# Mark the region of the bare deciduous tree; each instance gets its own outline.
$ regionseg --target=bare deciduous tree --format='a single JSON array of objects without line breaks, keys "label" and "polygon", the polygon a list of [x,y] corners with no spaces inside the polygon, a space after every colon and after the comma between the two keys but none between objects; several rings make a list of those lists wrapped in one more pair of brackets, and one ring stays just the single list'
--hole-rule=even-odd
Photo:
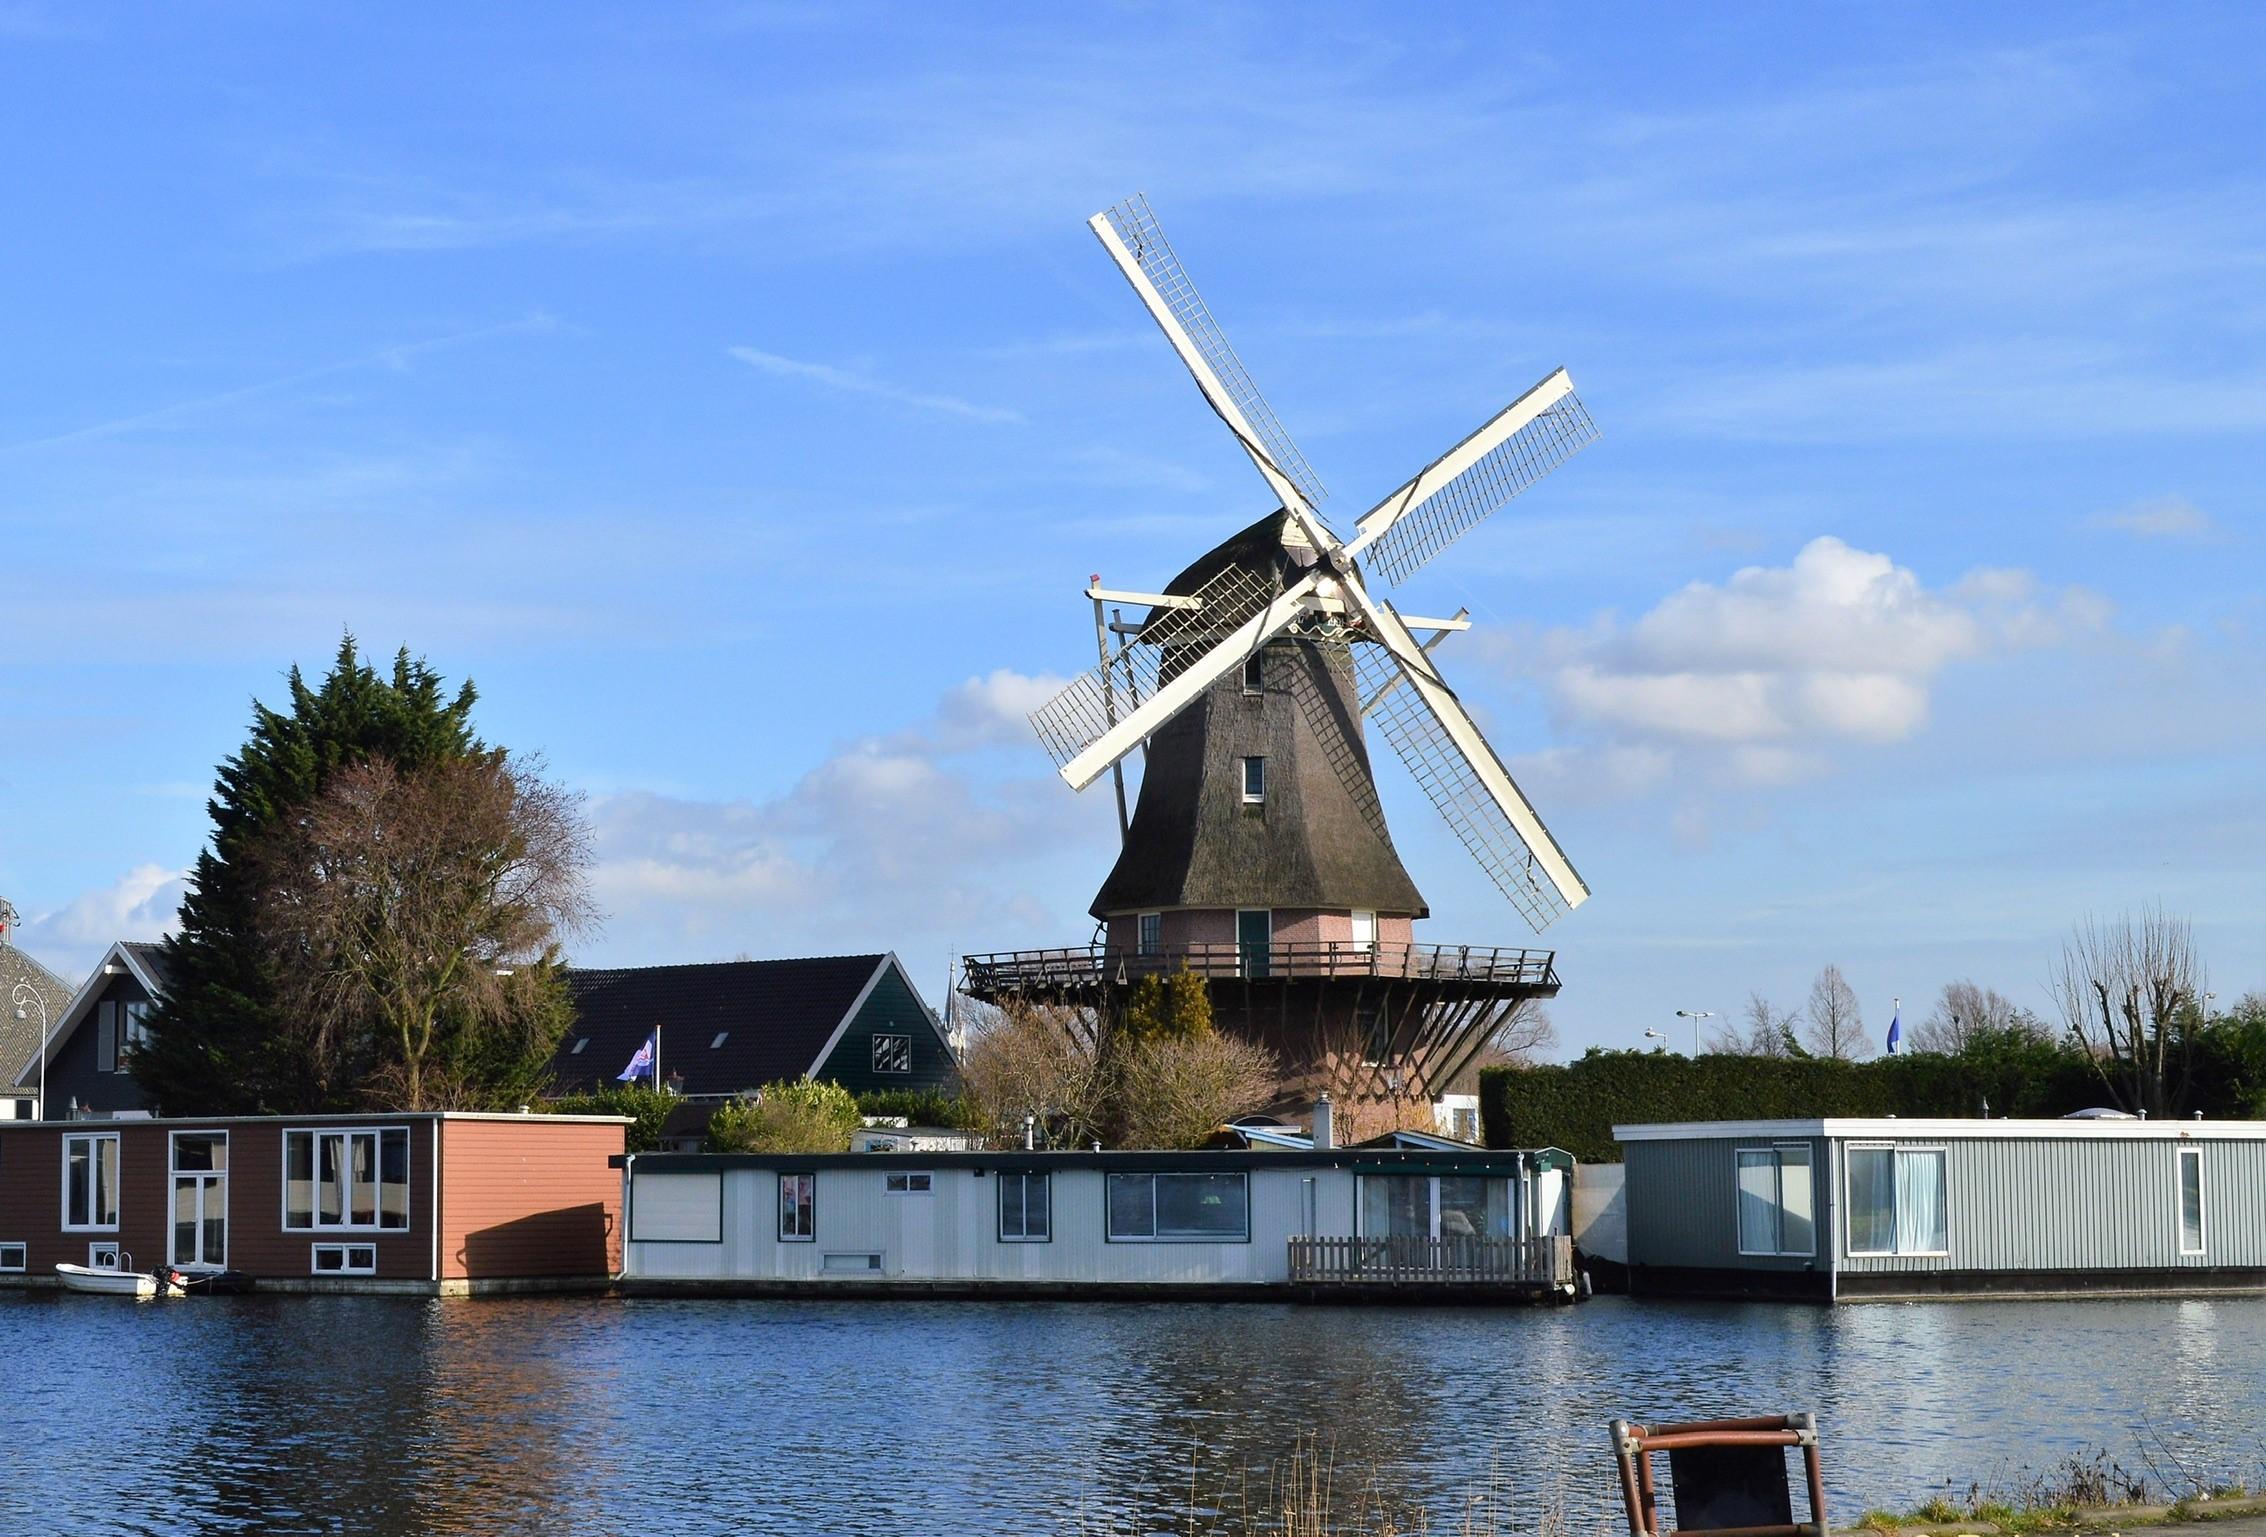
[{"label": "bare deciduous tree", "polygon": [[959,1069],[965,1095],[984,1118],[987,1130],[999,1145],[1020,1146],[1026,1116],[1033,1119],[1041,1131],[1063,1145],[1083,1145],[1099,1136],[1107,1098],[1107,1077],[1095,1046],[1094,1022],[1086,1012],[1058,1006],[1012,1002],[997,1008],[970,1005],[968,1042],[960,1054]]},{"label": "bare deciduous tree", "polygon": [[1795,1031],[1802,1018],[1797,1010],[1778,1011],[1759,991],[1750,996],[1739,1017],[1711,1035],[1707,1049],[1716,1054],[1777,1058],[1791,1056],[1796,1040]]},{"label": "bare deciduous tree", "polygon": [[281,823],[256,853],[259,935],[279,960],[285,1018],[300,1037],[292,1044],[318,1104],[344,1099],[404,1110],[480,1107],[523,1097],[538,1080],[568,1019],[555,968],[559,939],[585,930],[595,917],[586,893],[587,835],[576,797],[540,778],[539,765],[493,753],[440,763],[406,774],[377,758],[338,769],[323,795]]},{"label": "bare deciduous tree", "polygon": [[1279,1069],[1272,1053],[1256,1043],[1213,1030],[1187,1036],[1156,1036],[1132,1042],[1114,1057],[1112,1087],[1119,1144],[1137,1148],[1200,1148],[1220,1124],[1264,1108],[1275,1095]]},{"label": "bare deciduous tree", "polygon": [[1861,1010],[1857,996],[1836,965],[1827,965],[1818,975],[1809,994],[1804,1042],[1814,1056],[1850,1061],[1861,1060],[1871,1054],[1871,1045],[1864,1033]]},{"label": "bare deciduous tree", "polygon": [[[1492,1067],[1526,1067],[1535,1065],[1559,1045],[1559,1037],[1549,1013],[1539,1000],[1529,998],[1516,1002],[1482,1048],[1458,1072],[1452,1082],[1437,1086],[1439,1092],[1477,1092],[1481,1072]],[[1427,1096],[1423,1102],[1429,1115],[1430,1100]]]},{"label": "bare deciduous tree", "polygon": [[2066,940],[2049,982],[2064,1022],[2098,1068],[2104,1085],[2124,1110],[2158,1116],[2175,1113],[2184,1105],[2191,1082],[2205,981],[2189,921],[2156,908],[2105,922],[2088,917]]},{"label": "bare deciduous tree", "polygon": [[1957,1054],[1982,1037],[2018,1033],[2045,1040],[2051,1036],[2039,1019],[1995,991],[1965,979],[1945,985],[1931,1013],[1912,1030],[1913,1050]]}]

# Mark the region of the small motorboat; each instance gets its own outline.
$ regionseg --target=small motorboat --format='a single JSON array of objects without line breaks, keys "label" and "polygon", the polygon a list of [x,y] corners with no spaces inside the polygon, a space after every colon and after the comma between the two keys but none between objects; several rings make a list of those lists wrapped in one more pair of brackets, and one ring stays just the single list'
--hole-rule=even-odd
[{"label": "small motorboat", "polygon": [[180,1286],[157,1275],[125,1268],[99,1268],[59,1263],[54,1267],[61,1283],[68,1290],[92,1294],[117,1295],[145,1299],[160,1296],[180,1296],[185,1294]]}]

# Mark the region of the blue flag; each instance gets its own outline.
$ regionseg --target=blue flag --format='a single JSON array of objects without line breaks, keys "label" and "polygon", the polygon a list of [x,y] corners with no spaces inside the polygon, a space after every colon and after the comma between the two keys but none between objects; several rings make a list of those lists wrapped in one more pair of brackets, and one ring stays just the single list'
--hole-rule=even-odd
[{"label": "blue flag", "polygon": [[1886,1044],[1888,1054],[1892,1056],[1899,1053],[1901,1043],[1900,1002],[1892,1016],[1892,1021],[1887,1033]]},{"label": "blue flag", "polygon": [[650,1035],[647,1040],[638,1050],[622,1073],[617,1076],[617,1081],[627,1082],[642,1078],[653,1078],[655,1070],[656,1042]]}]

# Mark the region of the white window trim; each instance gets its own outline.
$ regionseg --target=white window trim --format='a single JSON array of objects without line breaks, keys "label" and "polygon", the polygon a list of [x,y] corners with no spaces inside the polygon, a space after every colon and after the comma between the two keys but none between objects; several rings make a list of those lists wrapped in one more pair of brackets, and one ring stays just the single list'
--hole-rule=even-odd
[{"label": "white window trim", "polygon": [[86,1267],[92,1269],[119,1269],[123,1262],[124,1251],[117,1240],[90,1242],[88,1249]]},{"label": "white window trim", "polygon": [[[782,1188],[776,1191],[774,1208],[776,1241],[782,1243],[816,1243],[816,1180],[814,1171],[781,1171],[777,1177]],[[810,1180],[810,1232],[790,1235],[785,1230],[786,1207],[778,1198],[783,1192],[783,1182],[790,1178]]]},{"label": "white window trim", "polygon": [[[1776,1143],[1761,1145],[1744,1145],[1734,1148],[1734,1197],[1733,1220],[1735,1242],[1739,1241],[1737,1211],[1739,1156],[1748,1153],[1768,1153],[1773,1155],[1774,1185],[1773,1208],[1779,1215],[1779,1249],[1749,1249],[1742,1246],[1736,1251],[1743,1257],[1796,1258],[1814,1258],[1816,1223],[1816,1173],[1814,1149],[1803,1143]],[[1809,1166],[1812,1178],[1811,1217],[1813,1239],[1810,1249],[1789,1249],[1784,1247],[1784,1153],[1798,1147],[1810,1155]]]},{"label": "white window trim", "polygon": [[[1240,761],[1240,797],[1243,804],[1248,805],[1264,804],[1266,796],[1266,757],[1262,755],[1244,755]],[[1258,764],[1259,789],[1255,794],[1250,787],[1252,764]]]},{"label": "white window trim", "polygon": [[[1051,1243],[1054,1221],[1054,1214],[1051,1191],[1051,1175],[1045,1171],[1014,1170],[1002,1172],[998,1177],[998,1186],[995,1190],[995,1236],[999,1243]],[[1022,1181],[1025,1205],[1024,1234],[1008,1235],[1004,1229],[1003,1191],[1006,1180],[1012,1178]],[[1046,1194],[1047,1209],[1046,1232],[1039,1236],[1029,1235],[1027,1215],[1029,1191],[1034,1180]]]},{"label": "white window trim", "polygon": [[[2179,1254],[2184,1257],[2202,1256],[2209,1252],[2208,1202],[2200,1147],[2175,1147],[2174,1172],[2174,1211]],[[2198,1247],[2190,1248],[2186,1245],[2183,1161],[2190,1158],[2195,1160],[2198,1195]]]},{"label": "white window trim", "polygon": [[[21,1241],[0,1241],[0,1273],[24,1273],[28,1267],[28,1243]],[[6,1263],[6,1257],[9,1250],[16,1250],[16,1258],[13,1264]]]},{"label": "white window trim", "polygon": [[[1103,1207],[1105,1241],[1109,1243],[1160,1244],[1210,1243],[1222,1244],[1251,1242],[1251,1199],[1249,1174],[1242,1171],[1232,1171],[1232,1176],[1241,1183],[1243,1223],[1238,1233],[1198,1234],[1177,1233],[1166,1235],[1156,1233],[1156,1180],[1183,1175],[1205,1176],[1209,1171],[1151,1170],[1144,1171],[1104,1172]],[[1112,1230],[1108,1180],[1118,1178],[1147,1178],[1150,1182],[1150,1234],[1118,1235]]]},{"label": "white window trim", "polygon": [[[115,1233],[121,1230],[119,1222],[74,1224],[69,1221],[72,1170],[69,1144],[75,1141],[120,1143],[120,1135],[115,1132],[86,1133],[72,1131],[63,1137],[61,1145],[61,1163],[60,1214],[64,1219],[59,1230],[68,1233]],[[118,1177],[118,1207],[121,1217],[123,1208],[123,1153],[120,1145],[115,1165]],[[98,1153],[93,1163],[99,1168],[100,1157]],[[94,1204],[90,1198],[90,1213]]]},{"label": "white window trim", "polygon": [[[317,1276],[374,1276],[377,1271],[377,1257],[374,1244],[365,1240],[350,1242],[318,1243],[310,1246],[310,1274]],[[371,1262],[365,1266],[348,1265],[345,1261],[354,1249],[369,1249]],[[327,1252],[336,1252],[342,1261],[338,1266],[326,1268],[319,1264],[320,1257]]]},{"label": "white window trim", "polygon": [[[349,1127],[321,1126],[283,1129],[280,1142],[279,1229],[286,1234],[339,1234],[359,1237],[401,1237],[415,1230],[414,1194],[416,1178],[413,1141],[406,1126],[373,1125]],[[404,1189],[410,1202],[403,1227],[389,1227],[351,1222],[331,1223],[321,1222],[319,1192],[311,1208],[309,1225],[291,1224],[289,1207],[290,1185],[290,1139],[295,1136],[378,1134],[379,1170],[383,1167],[383,1134],[388,1132],[402,1135],[406,1159]],[[380,1177],[378,1216],[382,1223],[384,1182]],[[319,1152],[315,1164],[315,1184],[320,1184]]]},{"label": "white window trim", "polygon": [[[192,1264],[182,1261],[173,1251],[177,1230],[175,1181],[180,1178],[197,1178],[209,1183],[217,1181],[221,1188],[221,1216],[224,1249],[233,1247],[230,1206],[232,1201],[232,1159],[226,1154],[230,1144],[230,1132],[224,1130],[174,1131],[168,1133],[168,1156],[165,1194],[167,1203],[165,1216],[167,1261],[170,1266],[195,1271],[225,1269],[226,1263],[216,1266],[200,1262]],[[182,1137],[219,1138],[224,1150],[224,1164],[220,1170],[180,1170],[177,1160],[177,1144]]]},{"label": "white window trim", "polygon": [[[910,1196],[926,1197],[933,1193],[933,1173],[929,1171],[890,1171],[884,1174],[884,1195],[902,1198]],[[898,1189],[889,1188],[892,1180],[905,1181],[905,1188]],[[916,1187],[911,1183],[916,1179],[925,1182]]]},{"label": "white window trim", "polygon": [[[1892,1142],[1853,1142],[1846,1145],[1843,1159],[1843,1232],[1849,1258],[1947,1258],[1952,1200],[1948,1147],[1944,1144],[1904,1144]],[[1857,1151],[1888,1151],[1892,1153],[1935,1153],[1943,1158],[1944,1182],[1944,1225],[1946,1248],[1918,1251],[1882,1250],[1860,1250],[1855,1247],[1851,1229],[1854,1211],[1850,1196],[1851,1160],[1845,1155]],[[1892,1182],[1892,1211],[1898,1192]]]},{"label": "white window trim", "polygon": [[[908,1033],[898,1032],[876,1032],[869,1038],[873,1073],[893,1076],[910,1075],[913,1070],[912,1036]],[[900,1067],[883,1067],[882,1062],[882,1047],[884,1042],[902,1043],[904,1065]]]}]

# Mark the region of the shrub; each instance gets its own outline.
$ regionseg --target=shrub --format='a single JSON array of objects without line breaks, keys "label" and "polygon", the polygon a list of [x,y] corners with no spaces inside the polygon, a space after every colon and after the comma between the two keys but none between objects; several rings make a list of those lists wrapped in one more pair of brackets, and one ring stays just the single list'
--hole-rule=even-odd
[{"label": "shrub", "polygon": [[670,1114],[682,1101],[676,1097],[644,1085],[621,1084],[538,1103],[534,1108],[547,1113],[578,1115],[619,1115],[631,1117],[632,1123],[626,1130],[626,1151],[634,1154],[659,1150],[663,1128]]},{"label": "shrub", "polygon": [[855,1096],[858,1108],[863,1117],[902,1117],[909,1125],[970,1129],[979,1128],[983,1118],[979,1109],[963,1095],[950,1094],[934,1089],[887,1089],[863,1092]]},{"label": "shrub", "polygon": [[719,1107],[709,1121],[706,1146],[712,1152],[814,1153],[847,1151],[861,1120],[856,1099],[840,1084],[803,1079],[766,1084],[754,1100],[736,1100]]}]

